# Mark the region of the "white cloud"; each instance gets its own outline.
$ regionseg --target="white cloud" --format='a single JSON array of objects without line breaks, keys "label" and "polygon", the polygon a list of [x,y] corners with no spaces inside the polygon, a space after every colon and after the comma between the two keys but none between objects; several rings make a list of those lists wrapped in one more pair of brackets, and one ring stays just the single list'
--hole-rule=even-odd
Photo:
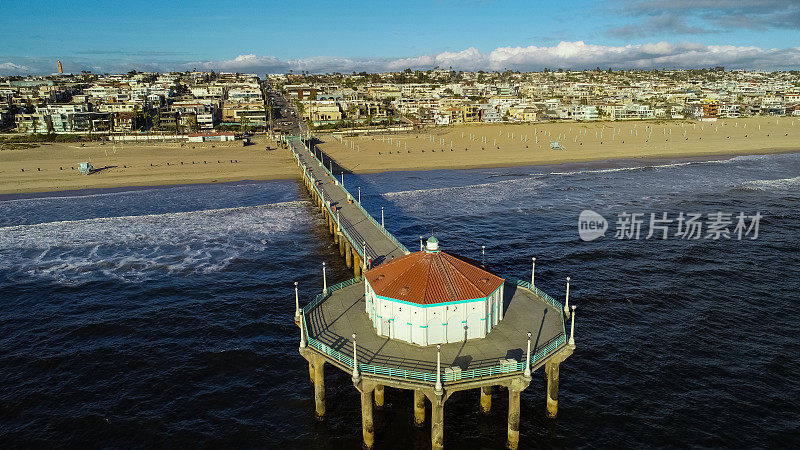
[{"label": "white cloud", "polygon": [[31,72],[31,68],[24,65],[20,65],[12,62],[5,62],[0,64],[0,72],[19,73]]},{"label": "white cloud", "polygon": [[[458,70],[540,70],[544,68],[584,69],[612,67],[616,69],[695,68],[718,66],[734,69],[783,70],[797,70],[800,66],[800,47],[780,49],[765,49],[754,46],[708,45],[690,42],[669,43],[658,42],[620,46],[611,46],[588,44],[583,41],[563,41],[554,46],[498,47],[488,53],[481,53],[475,46],[459,51],[447,51],[435,54],[401,58],[354,58],[325,56],[295,59],[282,59],[272,56],[259,56],[255,54],[243,54],[229,60],[207,61],[147,61],[98,59],[64,60],[65,67],[72,71],[90,69],[99,72],[120,73],[133,69],[157,71],[188,70],[195,68],[207,70],[244,72],[262,74],[307,71],[314,73],[335,72],[345,73],[366,71],[371,72],[398,71],[408,68],[414,69],[447,68],[452,67]],[[0,63],[0,75],[8,75],[30,73],[48,74],[53,72],[53,61],[49,59],[24,58],[13,60],[3,57],[11,61]]]},{"label": "white cloud", "polygon": [[253,72],[279,72],[288,70],[317,72],[382,71],[398,71],[406,68],[425,69],[436,67],[464,70],[540,70],[544,68],[584,69],[598,67],[606,67],[640,69],[663,68],[697,68],[721,65],[732,68],[755,69],[795,69],[800,66],[800,52],[799,48],[777,49],[764,49],[753,46],[711,45],[688,42],[675,43],[661,42],[619,46],[609,46],[588,44],[583,41],[568,42],[564,41],[554,46],[499,47],[486,54],[473,47],[457,52],[448,51],[437,54],[395,59],[361,59],[324,57],[283,61],[270,57],[257,57],[253,55],[241,55],[231,61],[205,62],[204,67],[225,70],[245,70]]}]

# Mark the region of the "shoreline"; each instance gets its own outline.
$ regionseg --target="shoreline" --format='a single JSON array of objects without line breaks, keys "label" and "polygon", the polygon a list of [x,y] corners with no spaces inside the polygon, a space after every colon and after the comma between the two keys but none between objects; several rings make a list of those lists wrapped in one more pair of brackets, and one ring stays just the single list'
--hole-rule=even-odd
[{"label": "shoreline", "polygon": [[[653,155],[631,158],[613,158],[582,160],[573,160],[550,163],[504,164],[483,164],[471,166],[419,168],[406,169],[401,168],[367,171],[355,171],[350,173],[357,175],[396,172],[420,172],[452,170],[466,170],[500,168],[546,167],[565,170],[631,168],[646,167],[652,164],[661,164],[691,162],[709,162],[719,160],[726,160],[742,156],[749,156],[800,153],[800,148],[763,149],[746,153],[734,152],[706,154],[667,155],[663,156]],[[86,196],[110,193],[127,192],[156,189],[164,189],[200,185],[256,184],[277,181],[289,181],[296,180],[300,177],[279,177],[273,177],[232,179],[208,182],[203,181],[169,184],[144,184],[64,190],[57,190],[28,192],[0,193],[0,202],[26,199]]]},{"label": "shoreline", "polygon": [[754,150],[750,152],[689,153],[682,153],[671,155],[648,155],[633,157],[607,158],[601,159],[584,159],[580,158],[565,160],[558,162],[521,162],[517,164],[499,163],[469,164],[447,167],[432,167],[428,168],[414,167],[405,168],[401,167],[382,169],[375,169],[353,170],[348,172],[355,175],[364,174],[372,174],[392,172],[424,172],[438,170],[461,170],[503,168],[528,167],[560,166],[572,164],[592,164],[649,161],[684,161],[688,160],[705,161],[712,161],[719,158],[727,159],[742,156],[749,156],[800,153],[800,144],[796,147],[766,148]]}]

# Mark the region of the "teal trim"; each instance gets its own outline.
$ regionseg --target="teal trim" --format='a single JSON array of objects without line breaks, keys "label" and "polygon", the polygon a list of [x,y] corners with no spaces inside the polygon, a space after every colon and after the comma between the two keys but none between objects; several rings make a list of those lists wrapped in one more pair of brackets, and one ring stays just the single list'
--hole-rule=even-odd
[{"label": "teal trim", "polygon": [[467,300],[449,302],[445,302],[432,304],[421,304],[415,303],[378,295],[376,294],[375,296],[380,299],[388,301],[401,303],[406,305],[419,307],[424,308],[439,306],[445,305],[445,306],[470,303],[480,301],[486,301],[488,298],[479,298]]},{"label": "teal trim", "polygon": [[428,326],[426,325],[422,326],[419,327],[421,328],[428,328]]}]

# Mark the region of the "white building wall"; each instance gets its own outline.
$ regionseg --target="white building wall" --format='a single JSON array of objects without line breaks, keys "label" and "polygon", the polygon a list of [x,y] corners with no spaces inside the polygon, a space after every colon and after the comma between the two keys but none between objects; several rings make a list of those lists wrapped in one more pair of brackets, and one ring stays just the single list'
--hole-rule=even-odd
[{"label": "white building wall", "polygon": [[501,321],[503,290],[502,286],[485,299],[479,299],[469,302],[424,307],[381,298],[376,295],[367,282],[365,288],[366,301],[365,305],[366,311],[379,335],[424,346],[452,342],[461,342],[465,339],[483,338]]}]

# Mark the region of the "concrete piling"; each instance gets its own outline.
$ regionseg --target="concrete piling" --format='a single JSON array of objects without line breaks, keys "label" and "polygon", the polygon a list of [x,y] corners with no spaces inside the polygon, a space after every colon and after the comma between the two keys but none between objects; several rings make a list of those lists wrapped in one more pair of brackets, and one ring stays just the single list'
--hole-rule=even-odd
[{"label": "concrete piling", "polygon": [[347,268],[352,268],[353,263],[352,258],[353,260],[353,255],[352,246],[347,242],[345,242],[345,261]]},{"label": "concrete piling", "polygon": [[358,281],[361,277],[361,266],[362,264],[361,259],[354,251],[353,254],[353,264],[354,276]]},{"label": "concrete piling", "polygon": [[368,449],[372,448],[374,444],[373,403],[373,391],[362,390],[361,395],[362,421],[362,426],[363,446]]},{"label": "concrete piling", "polygon": [[344,257],[345,255],[345,239],[338,233],[337,233],[339,252],[340,256]]},{"label": "concrete piling", "polygon": [[545,364],[545,371],[547,379],[547,416],[554,419],[557,415],[558,407],[558,395],[559,373],[559,363],[549,362]]},{"label": "concrete piling", "polygon": [[431,448],[435,450],[444,448],[443,440],[444,436],[444,430],[443,426],[444,418],[444,398],[441,396],[437,396],[431,403],[432,404],[431,413]]},{"label": "concrete piling", "polygon": [[489,414],[491,410],[492,396],[491,398],[492,390],[492,386],[485,386],[480,388],[480,409],[483,414]]},{"label": "concrete piling", "polygon": [[519,439],[520,411],[520,395],[521,391],[517,388],[509,385],[508,426],[507,447],[512,450],[518,449]]},{"label": "concrete piling", "polygon": [[374,393],[375,402],[375,406],[379,409],[383,408],[385,403],[384,392],[384,385],[376,385]]},{"label": "concrete piling", "polygon": [[313,386],[314,382],[315,374],[313,361],[309,360],[309,370],[310,382]]},{"label": "concrete piling", "polygon": [[414,390],[414,424],[418,427],[423,426],[425,421],[425,394],[420,390]]},{"label": "concrete piling", "polygon": [[315,405],[316,419],[319,421],[323,421],[325,414],[325,398],[324,375],[324,358],[317,358],[314,364],[314,381]]}]

